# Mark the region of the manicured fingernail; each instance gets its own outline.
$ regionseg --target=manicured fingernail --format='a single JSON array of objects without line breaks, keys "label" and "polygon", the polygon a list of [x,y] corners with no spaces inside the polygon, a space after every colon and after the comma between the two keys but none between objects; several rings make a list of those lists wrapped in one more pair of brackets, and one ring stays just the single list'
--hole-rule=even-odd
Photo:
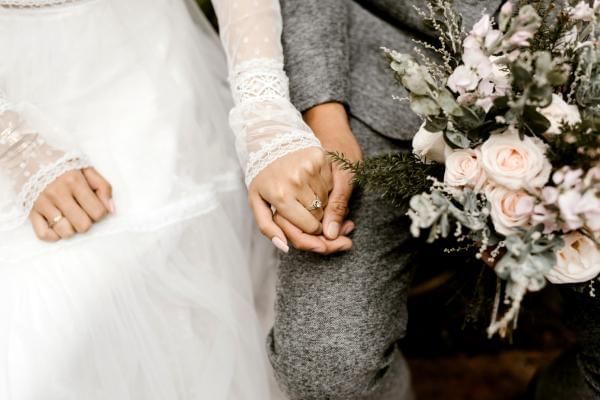
[{"label": "manicured fingernail", "polygon": [[327,234],[329,238],[334,239],[338,237],[340,232],[340,224],[337,222],[330,222],[327,228]]},{"label": "manicured fingernail", "polygon": [[289,247],[283,240],[278,237],[273,237],[272,240],[273,245],[280,250],[285,253],[288,253],[289,251]]},{"label": "manicured fingernail", "polygon": [[116,211],[116,209],[115,204],[113,199],[110,199],[108,203],[110,213],[114,214]]}]

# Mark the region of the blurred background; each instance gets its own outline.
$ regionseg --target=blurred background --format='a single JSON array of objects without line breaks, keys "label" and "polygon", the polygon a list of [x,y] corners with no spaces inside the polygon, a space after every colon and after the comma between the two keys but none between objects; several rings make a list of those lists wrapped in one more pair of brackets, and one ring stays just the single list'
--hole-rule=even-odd
[{"label": "blurred background", "polygon": [[[464,257],[445,257],[440,259],[439,255],[432,255],[432,259],[416,272],[415,283],[409,299],[410,318],[407,337],[402,346],[411,366],[418,400],[520,400],[529,382],[539,367],[547,364],[562,351],[570,347],[574,341],[574,335],[561,322],[561,297],[555,288],[548,288],[538,293],[528,295],[519,319],[519,327],[511,337],[503,339],[487,339],[486,329],[491,317],[491,302],[481,302],[478,293],[494,293],[495,279],[493,272],[475,262],[466,262]],[[201,7],[213,24],[217,22],[208,0],[197,0]]]}]

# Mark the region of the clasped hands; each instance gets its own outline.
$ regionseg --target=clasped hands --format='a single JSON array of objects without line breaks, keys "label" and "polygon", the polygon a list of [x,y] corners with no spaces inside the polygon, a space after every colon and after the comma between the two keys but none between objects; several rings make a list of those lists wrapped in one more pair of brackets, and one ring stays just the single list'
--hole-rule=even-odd
[{"label": "clasped hands", "polygon": [[[326,152],[317,148],[308,148],[290,154],[276,161],[263,170],[253,181],[249,189],[249,201],[261,232],[281,250],[287,253],[290,244],[297,249],[325,255],[348,251],[352,248],[352,241],[348,236],[355,228],[354,222],[347,220],[349,209],[348,205],[352,192],[352,175],[331,162]],[[342,153],[350,160],[357,161],[362,158],[361,150],[352,133],[344,106],[338,103],[327,103],[313,108],[305,113],[306,121],[316,134],[326,151],[334,151]],[[321,201],[322,208],[313,209],[312,204],[316,198]]]}]

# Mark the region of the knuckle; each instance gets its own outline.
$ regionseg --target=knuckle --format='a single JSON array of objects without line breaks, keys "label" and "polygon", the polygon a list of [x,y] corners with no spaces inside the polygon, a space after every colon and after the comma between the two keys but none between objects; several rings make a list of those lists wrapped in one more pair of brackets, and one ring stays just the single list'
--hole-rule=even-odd
[{"label": "knuckle", "polygon": [[55,201],[59,198],[60,198],[61,190],[59,189],[59,185],[55,183],[50,185],[45,189],[44,194],[48,199]]},{"label": "knuckle", "polygon": [[78,233],[86,233],[91,229],[92,225],[91,221],[87,220],[83,220],[76,225],[76,229]]},{"label": "knuckle", "polygon": [[280,204],[284,202],[285,202],[286,196],[286,195],[285,191],[280,189],[281,190],[277,190],[273,195],[273,199],[275,203]]},{"label": "knuckle", "polygon": [[257,223],[258,227],[260,231],[264,236],[268,236],[269,234],[268,224],[266,222],[262,221],[258,222]]},{"label": "knuckle", "polygon": [[62,180],[63,182],[69,186],[77,185],[80,181],[80,177],[77,173],[71,172],[70,172],[63,175]]},{"label": "knuckle", "polygon": [[107,214],[107,211],[103,208],[96,208],[98,209],[94,209],[90,214],[90,217],[95,221],[99,221],[103,219]]},{"label": "knuckle", "polygon": [[348,210],[348,206],[346,202],[338,200],[333,200],[329,202],[328,207],[329,208],[335,213],[339,215],[345,216],[347,214]]},{"label": "knuckle", "polygon": [[57,241],[57,240],[56,236],[52,234],[49,230],[47,230],[45,231],[37,234],[37,235],[39,239],[45,242],[53,242]]}]

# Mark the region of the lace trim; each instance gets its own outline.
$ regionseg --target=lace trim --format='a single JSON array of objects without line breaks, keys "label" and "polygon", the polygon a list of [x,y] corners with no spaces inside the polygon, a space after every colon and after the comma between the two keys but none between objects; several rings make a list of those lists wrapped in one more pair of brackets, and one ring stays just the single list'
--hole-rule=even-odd
[{"label": "lace trim", "polygon": [[247,164],[245,182],[248,187],[256,176],[265,168],[275,161],[293,152],[313,147],[322,148],[321,144],[317,138],[313,135],[300,135],[296,132],[289,133],[277,136],[272,140],[264,144],[259,151],[249,154],[249,159]]},{"label": "lace trim", "polygon": [[242,63],[235,68],[230,78],[233,96],[236,104],[240,104],[249,101],[276,99],[284,99],[289,101],[289,81],[283,67],[283,63],[270,59],[255,59]]},{"label": "lace trim", "polygon": [[17,197],[17,203],[21,208],[26,216],[29,214],[36,200],[49,184],[65,173],[71,171],[86,168],[91,166],[90,162],[82,155],[75,153],[67,153],[64,156],[52,163],[44,166],[38,170],[35,174],[30,177],[22,188]]},{"label": "lace trim", "polygon": [[79,0],[0,0],[0,7],[23,8],[38,8],[54,6],[81,1]]}]

